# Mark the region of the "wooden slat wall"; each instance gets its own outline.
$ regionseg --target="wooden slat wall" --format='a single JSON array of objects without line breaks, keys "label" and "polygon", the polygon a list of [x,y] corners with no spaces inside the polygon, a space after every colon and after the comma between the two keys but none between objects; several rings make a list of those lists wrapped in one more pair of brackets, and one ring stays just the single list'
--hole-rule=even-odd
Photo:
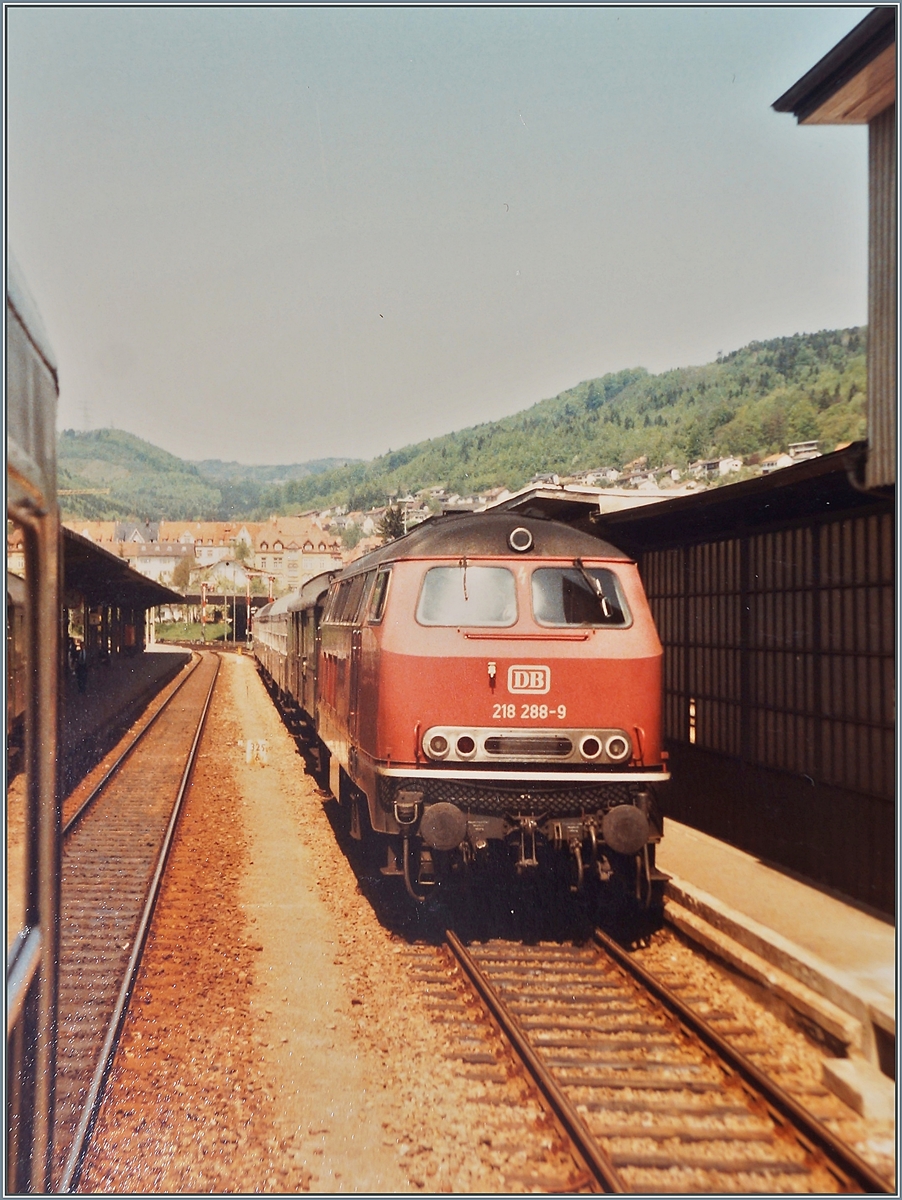
[{"label": "wooden slat wall", "polygon": [[869,127],[869,328],[868,351],[868,437],[870,449],[866,472],[866,482],[868,487],[884,487],[895,483],[895,473],[897,325],[896,270],[896,147],[895,104],[871,121]]},{"label": "wooden slat wall", "polygon": [[646,552],[641,569],[665,652],[665,737],[741,759],[743,763],[786,771],[818,782],[889,799],[894,795],[893,515],[886,513],[804,525],[671,549]]},{"label": "wooden slat wall", "polygon": [[893,590],[894,551],[892,519],[888,514],[833,523],[820,528],[822,570],[821,613],[820,713],[822,724],[823,762],[822,775],[827,781],[849,789],[887,798],[894,796],[894,647]]},{"label": "wooden slat wall", "polygon": [[749,637],[748,642],[748,742],[743,759],[816,778],[819,772],[819,745],[815,678],[818,641],[815,597],[818,586],[815,531],[807,527],[763,533],[748,540]]}]

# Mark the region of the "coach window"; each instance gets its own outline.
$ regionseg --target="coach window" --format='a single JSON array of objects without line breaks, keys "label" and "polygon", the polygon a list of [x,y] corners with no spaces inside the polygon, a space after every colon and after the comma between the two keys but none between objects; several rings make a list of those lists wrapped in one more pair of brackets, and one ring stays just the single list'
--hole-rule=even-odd
[{"label": "coach window", "polygon": [[532,575],[532,597],[534,617],[539,624],[555,626],[626,627],[631,624],[631,618],[615,574],[606,568],[582,568],[575,566],[567,568],[537,568]]},{"label": "coach window", "polygon": [[513,573],[504,567],[462,566],[436,567],[429,569],[424,577],[415,619],[421,624],[429,626],[500,627],[513,625],[517,619],[516,585]]},{"label": "coach window", "polygon": [[376,625],[382,621],[387,595],[391,570],[382,570],[377,573],[369,608],[369,622]]}]

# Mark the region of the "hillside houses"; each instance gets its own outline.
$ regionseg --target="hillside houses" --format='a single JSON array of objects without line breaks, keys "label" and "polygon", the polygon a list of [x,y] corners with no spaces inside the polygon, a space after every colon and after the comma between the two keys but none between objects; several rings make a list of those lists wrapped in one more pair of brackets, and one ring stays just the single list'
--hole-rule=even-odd
[{"label": "hillside houses", "polygon": [[[306,580],[325,571],[336,569],[381,544],[380,530],[389,505],[381,505],[365,511],[348,511],[341,507],[286,516],[271,516],[267,521],[97,521],[73,519],[65,522],[71,530],[124,559],[138,572],[165,585],[196,591],[201,582],[225,588],[282,595],[301,586]],[[403,527],[408,530],[438,511],[478,511],[507,504],[536,489],[569,490],[597,503],[602,512],[649,503],[700,488],[722,484],[742,473],[764,474],[820,454],[818,441],[790,444],[788,451],[746,463],[734,456],[701,460],[679,467],[671,463],[651,467],[645,455],[619,467],[602,465],[564,477],[553,473],[537,473],[529,485],[514,494],[501,485],[464,495],[438,484],[413,493],[392,496],[391,505],[403,514]]]}]

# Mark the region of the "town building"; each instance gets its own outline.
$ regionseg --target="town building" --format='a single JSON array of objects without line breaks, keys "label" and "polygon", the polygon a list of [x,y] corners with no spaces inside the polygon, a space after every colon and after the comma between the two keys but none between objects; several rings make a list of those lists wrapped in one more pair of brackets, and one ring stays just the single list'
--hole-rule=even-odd
[{"label": "town building", "polygon": [[787,453],[775,453],[762,459],[760,465],[761,473],[766,476],[777,470],[792,466],[795,460]]},{"label": "town building", "polygon": [[340,569],[343,564],[341,540],[322,529],[308,517],[286,517],[272,516],[270,520],[257,526],[253,544],[253,567],[271,579],[274,594],[283,594],[300,586],[305,580],[328,570]]},{"label": "town building", "polygon": [[176,567],[180,561],[187,559],[192,568],[195,563],[193,546],[175,542],[162,542],[156,541],[147,543],[132,541],[119,542],[112,550],[125,560],[130,567],[140,574],[165,585],[170,585],[174,582]]},{"label": "town building", "polygon": [[245,556],[249,557],[253,547],[253,533],[259,526],[255,523],[221,522],[204,521],[190,522],[162,521],[160,525],[160,540],[173,541],[193,545],[197,566],[205,566],[241,555],[240,548],[242,544],[246,547]]},{"label": "town building", "polygon": [[818,440],[796,443],[789,444],[788,451],[791,458],[795,461],[801,461],[821,456]]}]

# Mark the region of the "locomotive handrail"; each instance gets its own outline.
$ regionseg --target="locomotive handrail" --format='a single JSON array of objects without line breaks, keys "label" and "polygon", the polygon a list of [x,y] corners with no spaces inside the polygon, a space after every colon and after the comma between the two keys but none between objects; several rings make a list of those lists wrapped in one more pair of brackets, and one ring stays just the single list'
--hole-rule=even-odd
[{"label": "locomotive handrail", "polygon": [[576,632],[556,632],[552,633],[538,632],[478,632],[463,630],[459,630],[468,640],[517,641],[585,641],[595,633],[595,629],[589,629]]}]

